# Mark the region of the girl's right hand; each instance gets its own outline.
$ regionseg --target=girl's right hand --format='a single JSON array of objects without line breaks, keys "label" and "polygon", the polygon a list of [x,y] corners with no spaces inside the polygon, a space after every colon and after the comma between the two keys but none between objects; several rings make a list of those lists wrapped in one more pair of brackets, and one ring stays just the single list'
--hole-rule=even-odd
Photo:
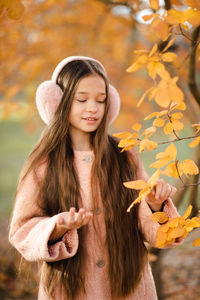
[{"label": "girl's right hand", "polygon": [[69,211],[70,212],[65,212],[59,215],[58,214],[56,225],[49,239],[50,242],[53,242],[60,239],[65,233],[69,230],[77,229],[87,224],[91,219],[93,215],[91,212],[86,212],[85,209],[81,208],[77,213],[76,210],[73,206]]},{"label": "girl's right hand", "polygon": [[85,209],[81,208],[77,213],[76,210],[73,206],[66,215],[66,217],[62,215],[58,216],[57,223],[59,225],[64,227],[68,230],[77,229],[85,225],[89,222],[93,215],[91,212],[86,212]]}]

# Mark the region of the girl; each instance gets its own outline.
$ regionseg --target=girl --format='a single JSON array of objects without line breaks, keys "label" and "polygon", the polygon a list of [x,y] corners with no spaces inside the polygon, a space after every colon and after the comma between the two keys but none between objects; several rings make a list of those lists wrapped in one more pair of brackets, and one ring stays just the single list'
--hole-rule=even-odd
[{"label": "girl", "polygon": [[177,212],[170,198],[174,194],[175,189],[162,180],[158,180],[155,191],[139,204],[134,206],[130,213],[125,212],[137,195],[137,191],[128,189],[123,186],[124,181],[148,178],[136,152],[132,150],[121,153],[116,140],[107,134],[107,128],[117,115],[119,110],[119,96],[116,90],[109,84],[104,67],[96,60],[88,57],[76,56],[67,58],[60,62],[54,71],[52,79],[41,84],[36,92],[36,101],[39,112],[43,120],[48,124],[40,140],[29,156],[22,170],[17,190],[9,235],[9,239],[26,260],[41,262],[40,283],[38,299],[43,300],[51,299],[62,300],[72,299],[79,300],[117,300],[121,299],[132,300],[153,300],[157,299],[155,288],[150,268],[147,259],[147,252],[144,241],[154,245],[156,233],[159,225],[151,220],[152,211],[164,210],[171,217],[177,217]]}]

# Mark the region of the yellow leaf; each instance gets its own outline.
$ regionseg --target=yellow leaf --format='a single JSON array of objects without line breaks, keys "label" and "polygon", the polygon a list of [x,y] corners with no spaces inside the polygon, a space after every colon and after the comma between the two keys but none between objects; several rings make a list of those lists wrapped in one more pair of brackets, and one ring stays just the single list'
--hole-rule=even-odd
[{"label": "yellow leaf", "polygon": [[160,64],[159,67],[157,67],[156,71],[157,73],[161,78],[162,79],[165,81],[169,81],[170,79],[170,75],[169,73],[165,68],[163,64]]},{"label": "yellow leaf", "polygon": [[160,230],[163,232],[167,232],[169,230],[169,226],[168,222],[164,224],[163,223],[160,227]]},{"label": "yellow leaf", "polygon": [[136,140],[123,139],[121,140],[120,141],[118,145],[118,147],[122,148],[127,147],[132,147],[128,149],[130,149],[138,144],[138,141]]},{"label": "yellow leaf", "polygon": [[152,214],[151,217],[152,220],[160,224],[166,223],[168,220],[168,215],[164,212],[156,212]]},{"label": "yellow leaf", "polygon": [[183,111],[186,110],[186,106],[184,102],[182,100],[182,102],[174,106],[172,110],[176,109],[183,110]]},{"label": "yellow leaf", "polygon": [[157,90],[156,86],[155,88],[154,86],[150,92],[149,91],[148,98],[150,102],[155,96],[157,91]]},{"label": "yellow leaf", "polygon": [[165,38],[168,38],[170,33],[170,29],[168,23],[164,20],[159,17],[157,18],[155,18],[152,22],[150,26],[150,28],[156,36],[160,39],[164,41],[165,40],[167,39]]},{"label": "yellow leaf", "polygon": [[161,152],[156,155],[156,159],[160,158],[159,160],[150,165],[150,167],[158,168],[162,168],[164,166],[170,161],[175,160],[177,154],[177,150],[174,144],[172,142],[165,150],[164,152]]},{"label": "yellow leaf", "polygon": [[156,246],[157,248],[161,248],[164,247],[167,237],[167,233],[162,231],[161,227],[164,225],[161,225],[158,229],[156,235]]},{"label": "yellow leaf", "polygon": [[161,118],[156,118],[153,123],[153,126],[159,127],[163,127],[165,123],[165,120]]},{"label": "yellow leaf", "polygon": [[184,17],[185,21],[189,22],[192,26],[196,27],[200,25],[200,11],[195,10],[191,8],[189,10],[188,8],[185,12],[184,10]]},{"label": "yellow leaf", "polygon": [[182,171],[178,168],[178,172],[177,170],[176,163],[173,162],[173,163],[168,164],[164,172],[164,174],[170,177],[179,178],[179,174],[180,176],[182,175]]},{"label": "yellow leaf", "polygon": [[174,42],[176,38],[175,36],[174,38],[172,38],[163,50],[163,52],[167,51],[174,43]]},{"label": "yellow leaf", "polygon": [[157,143],[156,143],[145,138],[146,139],[143,139],[140,143],[140,147],[139,152],[145,151],[143,150],[146,148],[150,151],[156,149],[157,147]]},{"label": "yellow leaf", "polygon": [[147,186],[147,183],[143,180],[137,180],[135,181],[125,182],[123,183],[125,187],[132,189],[134,189],[138,190],[142,189]]},{"label": "yellow leaf", "polygon": [[199,146],[200,140],[200,136],[198,137],[191,142],[189,144],[190,147],[193,148],[197,146],[198,144]]},{"label": "yellow leaf", "polygon": [[171,99],[169,93],[169,89],[168,85],[166,81],[162,79],[159,83],[157,89],[156,93],[155,98],[156,103],[160,106],[166,108],[168,107],[171,101]]},{"label": "yellow leaf", "polygon": [[184,115],[180,112],[176,113],[171,114],[171,117],[174,119],[181,119],[183,116]]},{"label": "yellow leaf", "polygon": [[146,15],[142,16],[142,19],[145,21],[150,21],[154,16],[154,14],[149,14],[151,15]]},{"label": "yellow leaf", "polygon": [[171,228],[167,233],[167,238],[168,240],[175,239],[181,237],[185,234],[185,230],[184,227],[180,226],[179,226],[175,228]]},{"label": "yellow leaf", "polygon": [[159,8],[159,0],[150,0],[150,5],[153,10],[158,10]]},{"label": "yellow leaf", "polygon": [[121,139],[125,139],[129,138],[132,134],[129,132],[122,132],[118,133],[112,134],[114,136]]},{"label": "yellow leaf", "polygon": [[167,11],[167,16],[165,16],[165,20],[171,25],[177,25],[183,22],[184,21],[183,18],[183,12],[173,9],[171,9]]},{"label": "yellow leaf", "polygon": [[136,61],[136,62],[131,65],[126,71],[129,72],[133,72],[137,70],[142,67],[143,67],[143,65],[147,63],[148,57],[146,54],[144,54],[140,56]]},{"label": "yellow leaf", "polygon": [[184,128],[184,124],[178,120],[176,120],[172,119],[172,124],[173,128],[175,131],[179,131],[183,129]]},{"label": "yellow leaf", "polygon": [[153,88],[151,88],[146,91],[144,93],[140,99],[139,100],[137,104],[137,107],[139,107],[144,100],[147,95]]},{"label": "yellow leaf", "polygon": [[159,112],[159,116],[163,116],[167,114],[168,114],[168,110],[163,110]]},{"label": "yellow leaf", "polygon": [[132,127],[132,129],[138,132],[139,132],[140,128],[141,130],[142,125],[139,123],[135,123]]},{"label": "yellow leaf", "polygon": [[148,56],[150,57],[156,53],[158,49],[158,45],[156,44],[154,44],[154,45]]},{"label": "yellow leaf", "polygon": [[182,91],[177,85],[176,83],[171,83],[173,84],[169,84],[169,96],[172,101],[177,103],[181,103],[184,99],[184,95]]},{"label": "yellow leaf", "polygon": [[172,133],[173,129],[172,123],[170,122],[166,123],[166,124],[164,128],[164,133],[167,135],[171,133]]},{"label": "yellow leaf", "polygon": [[158,179],[159,179],[160,175],[160,169],[157,170],[157,171],[153,173],[153,174],[149,179],[147,183],[148,183],[148,184],[151,188],[152,189],[155,185],[156,184]]},{"label": "yellow leaf", "polygon": [[193,219],[188,219],[185,221],[185,225],[186,231],[188,227],[189,229],[189,231],[192,231],[190,230],[192,227],[192,229],[200,227],[200,223]]},{"label": "yellow leaf", "polygon": [[184,219],[187,219],[191,213],[192,209],[192,205],[189,205],[185,212],[183,216]]},{"label": "yellow leaf", "polygon": [[154,126],[146,128],[142,134],[143,135],[147,135],[152,134],[156,132],[156,128],[157,127]]},{"label": "yellow leaf", "polygon": [[174,228],[178,226],[180,221],[180,218],[178,217],[174,217],[176,218],[170,218],[168,224],[168,225],[170,228]]},{"label": "yellow leaf", "polygon": [[178,56],[174,53],[172,52],[169,52],[162,54],[162,60],[165,62],[170,62],[174,61],[177,57]]},{"label": "yellow leaf", "polygon": [[153,61],[150,61],[147,65],[147,69],[150,77],[153,79],[157,78],[156,77],[156,65],[157,63]]},{"label": "yellow leaf", "polygon": [[148,116],[144,118],[144,120],[148,120],[156,116],[159,116],[159,112],[154,112],[148,115]]},{"label": "yellow leaf", "polygon": [[181,164],[181,168],[184,174],[186,175],[190,174],[188,175],[193,175],[193,174],[195,175],[199,173],[199,170],[197,166],[194,161],[190,159],[188,159],[184,160]]}]

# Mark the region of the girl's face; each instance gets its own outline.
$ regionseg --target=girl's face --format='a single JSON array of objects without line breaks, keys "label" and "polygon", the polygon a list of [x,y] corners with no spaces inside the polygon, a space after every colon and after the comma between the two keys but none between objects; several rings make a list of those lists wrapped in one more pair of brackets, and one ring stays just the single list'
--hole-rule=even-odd
[{"label": "girl's face", "polygon": [[70,130],[71,134],[78,133],[90,133],[95,131],[98,127],[101,122],[104,115],[105,108],[106,94],[106,86],[104,81],[102,77],[96,74],[92,74],[80,80],[73,100],[69,117],[70,126]]}]

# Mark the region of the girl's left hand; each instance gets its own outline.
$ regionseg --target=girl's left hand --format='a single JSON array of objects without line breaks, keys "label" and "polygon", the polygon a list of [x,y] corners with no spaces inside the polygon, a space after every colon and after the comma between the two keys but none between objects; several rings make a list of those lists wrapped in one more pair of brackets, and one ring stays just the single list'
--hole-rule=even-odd
[{"label": "girl's left hand", "polygon": [[157,211],[161,210],[162,204],[162,203],[170,197],[171,197],[176,193],[177,189],[173,186],[169,184],[164,180],[163,179],[159,179],[156,184],[153,191],[146,197],[147,204],[148,203],[152,210]]}]

